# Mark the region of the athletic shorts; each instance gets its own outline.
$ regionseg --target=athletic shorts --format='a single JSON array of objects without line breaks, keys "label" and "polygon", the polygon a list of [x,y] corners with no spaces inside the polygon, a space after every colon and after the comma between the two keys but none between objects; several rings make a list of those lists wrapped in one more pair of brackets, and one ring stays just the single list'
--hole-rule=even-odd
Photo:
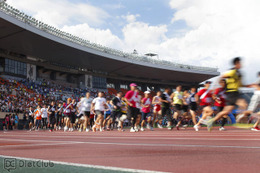
[{"label": "athletic shorts", "polygon": [[84,111],[84,116],[88,116],[86,117],[90,118],[90,111]]},{"label": "athletic shorts", "polygon": [[140,111],[138,108],[133,107],[129,106],[128,109],[128,119],[129,119],[133,118],[131,117],[136,118]]},{"label": "athletic shorts", "polygon": [[70,119],[71,123],[75,123],[76,117],[75,113],[73,111],[70,116]]},{"label": "athletic shorts", "polygon": [[182,109],[182,105],[178,104],[176,104],[175,103],[174,108],[176,111],[181,111]]},{"label": "athletic shorts", "polygon": [[109,114],[105,113],[104,115],[104,119],[108,118],[108,116],[109,118],[111,114]]},{"label": "athletic shorts", "polygon": [[260,106],[260,91],[255,91],[254,94],[251,99],[249,104],[248,109],[249,111],[256,112],[257,110]]},{"label": "athletic shorts", "polygon": [[216,111],[219,112],[223,111],[224,107],[222,107],[216,106]]},{"label": "athletic shorts", "polygon": [[184,105],[183,104],[182,109],[184,112],[188,112],[189,106],[188,105]]},{"label": "athletic shorts", "polygon": [[157,112],[159,112],[161,109],[161,105],[157,104],[154,106],[154,111]]},{"label": "athletic shorts", "polygon": [[49,117],[50,124],[55,124],[56,123],[56,119],[55,116],[52,115],[50,116]]},{"label": "athletic shorts", "polygon": [[96,110],[95,111],[96,115],[100,115],[101,113],[102,117],[104,115],[104,111]]},{"label": "athletic shorts", "polygon": [[227,92],[226,95],[226,105],[229,106],[236,106],[236,104],[237,100],[241,98],[239,92]]},{"label": "athletic shorts", "polygon": [[195,111],[197,111],[198,107],[196,102],[192,102],[192,104],[191,102],[189,106],[190,110]]},{"label": "athletic shorts", "polygon": [[151,116],[151,113],[150,112],[146,113],[142,112],[142,116],[141,121],[147,120],[145,119]]},{"label": "athletic shorts", "polygon": [[163,114],[159,115],[158,119],[160,120],[164,117],[166,116],[167,120],[170,121],[172,120],[172,118],[171,114],[172,116],[171,109],[169,108],[162,107],[162,113]]},{"label": "athletic shorts", "polygon": [[120,111],[112,111],[110,118],[110,120],[111,118],[114,123],[115,121],[115,120],[120,118],[122,116],[122,112]]}]

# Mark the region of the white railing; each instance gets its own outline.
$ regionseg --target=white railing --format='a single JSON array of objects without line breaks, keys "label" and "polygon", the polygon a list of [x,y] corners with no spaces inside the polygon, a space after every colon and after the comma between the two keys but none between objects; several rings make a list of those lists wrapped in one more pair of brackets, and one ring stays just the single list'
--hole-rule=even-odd
[{"label": "white railing", "polygon": [[90,41],[82,39],[82,38],[74,36],[70,34],[60,30],[54,27],[44,23],[16,9],[4,2],[0,2],[0,10],[6,14],[15,18],[27,24],[37,28],[48,33],[66,40],[86,47],[109,54],[114,55],[128,59],[143,62],[170,67],[182,69],[194,70],[206,72],[217,72],[218,68],[205,67],[189,65],[182,64],[176,63],[170,61],[162,60],[158,60],[144,56],[128,53],[118,50],[103,46],[99,44],[95,43],[91,43]]}]

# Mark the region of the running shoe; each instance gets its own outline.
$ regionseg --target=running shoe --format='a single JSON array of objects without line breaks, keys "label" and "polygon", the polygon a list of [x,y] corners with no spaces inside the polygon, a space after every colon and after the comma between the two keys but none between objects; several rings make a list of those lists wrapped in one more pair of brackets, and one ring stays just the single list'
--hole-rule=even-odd
[{"label": "running shoe", "polygon": [[177,124],[176,129],[179,131],[180,130],[178,125]]},{"label": "running shoe", "polygon": [[49,132],[53,132],[52,128],[51,130],[50,128]]},{"label": "running shoe", "polygon": [[81,128],[77,131],[82,132],[82,129]]},{"label": "running shoe", "polygon": [[148,123],[147,125],[147,129],[150,129],[151,127]]},{"label": "running shoe", "polygon": [[141,131],[145,131],[143,127],[141,127]]},{"label": "running shoe", "polygon": [[199,126],[198,125],[194,125],[194,127],[192,127],[196,130],[194,131],[199,131]]},{"label": "running shoe", "polygon": [[162,129],[163,128],[162,125],[158,124],[158,128]]},{"label": "running shoe", "polygon": [[62,129],[60,125],[59,128],[60,131]]},{"label": "running shoe", "polygon": [[220,127],[219,130],[220,131],[224,131],[227,130],[223,127]]},{"label": "running shoe", "polygon": [[252,131],[260,131],[260,128],[258,126],[256,127],[251,128]]},{"label": "running shoe", "polygon": [[65,132],[69,129],[68,128],[66,125],[64,128],[64,132]]},{"label": "running shoe", "polygon": [[153,126],[152,128],[151,126],[150,131],[154,131]]},{"label": "running shoe", "polygon": [[89,132],[91,130],[87,128],[86,127],[86,132]]},{"label": "running shoe", "polygon": [[136,132],[136,130],[132,127],[130,130],[130,132]]}]

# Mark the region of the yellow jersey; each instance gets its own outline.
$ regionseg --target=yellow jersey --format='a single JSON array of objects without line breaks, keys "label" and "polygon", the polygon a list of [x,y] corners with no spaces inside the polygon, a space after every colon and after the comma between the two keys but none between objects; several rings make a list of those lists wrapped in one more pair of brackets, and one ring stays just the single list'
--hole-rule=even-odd
[{"label": "yellow jersey", "polygon": [[232,69],[224,74],[226,75],[224,76],[228,76],[226,80],[227,83],[226,92],[237,92],[240,86],[241,88],[242,84],[242,80],[241,82],[242,77],[240,73],[237,69]]}]

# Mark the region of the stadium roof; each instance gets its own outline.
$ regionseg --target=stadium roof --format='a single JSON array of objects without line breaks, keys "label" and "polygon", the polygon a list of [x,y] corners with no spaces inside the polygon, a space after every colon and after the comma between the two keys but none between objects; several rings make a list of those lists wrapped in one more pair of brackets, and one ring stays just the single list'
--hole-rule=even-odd
[{"label": "stadium roof", "polygon": [[156,80],[168,83],[176,81],[187,83],[198,83],[215,76],[220,75],[216,68],[193,66],[175,63],[167,61],[161,61],[138,55],[127,53],[99,45],[79,38],[38,21],[35,19],[4,3],[0,4],[0,48],[10,51],[20,53],[30,57],[40,58],[53,63],[58,63],[86,69],[90,71],[101,71],[106,73],[110,77],[125,77],[127,80],[127,77],[139,79],[146,79],[146,81],[151,82]]}]

